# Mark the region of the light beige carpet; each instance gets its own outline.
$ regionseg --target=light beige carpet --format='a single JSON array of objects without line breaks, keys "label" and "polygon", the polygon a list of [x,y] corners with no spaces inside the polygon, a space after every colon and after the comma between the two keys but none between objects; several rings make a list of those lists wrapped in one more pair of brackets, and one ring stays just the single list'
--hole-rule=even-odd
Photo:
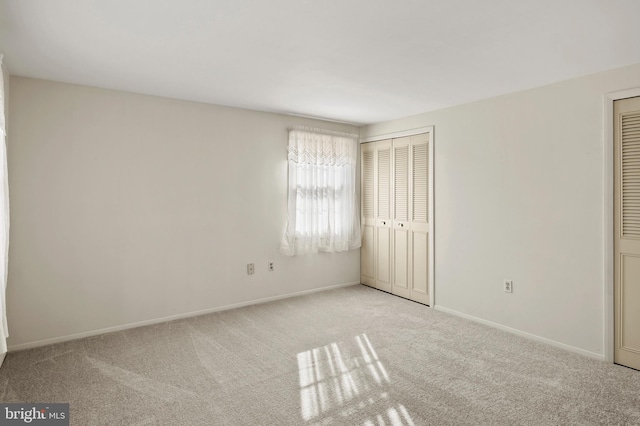
[{"label": "light beige carpet", "polygon": [[70,402],[72,425],[308,425],[325,424],[364,425],[493,425],[640,424],[640,372],[563,351],[465,320],[362,286],[357,286],[310,295],[9,354],[0,372],[0,399],[4,402]]}]

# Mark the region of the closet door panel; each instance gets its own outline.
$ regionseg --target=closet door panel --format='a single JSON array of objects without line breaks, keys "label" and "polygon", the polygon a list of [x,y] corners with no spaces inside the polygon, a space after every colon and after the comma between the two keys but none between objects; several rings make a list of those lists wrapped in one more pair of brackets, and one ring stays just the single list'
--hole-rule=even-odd
[{"label": "closet door panel", "polygon": [[375,226],[367,226],[365,225],[362,230],[361,257],[361,283],[375,287],[375,266],[374,236]]},{"label": "closet door panel", "polygon": [[393,271],[392,292],[403,297],[409,297],[409,280],[410,276],[409,271],[409,253],[410,249],[409,244],[409,234],[405,231],[399,231],[394,229],[393,254]]},{"label": "closet door panel", "polygon": [[428,268],[429,232],[429,195],[428,191],[429,185],[428,179],[429,173],[429,134],[411,136],[411,175],[410,179],[411,195],[410,219],[411,223],[411,265],[412,271],[411,278],[411,299],[424,303],[429,303],[428,284],[429,272]]},{"label": "closet door panel", "polygon": [[377,248],[378,246],[376,261],[377,272],[376,277],[376,288],[386,291],[391,291],[390,279],[391,273],[391,268],[390,249],[391,239],[390,228],[388,227],[379,226],[377,229]]},{"label": "closet door panel", "polygon": [[392,268],[391,259],[392,237],[391,233],[392,195],[392,144],[390,140],[376,142],[375,147],[376,168],[375,173],[376,180],[375,185],[375,193],[376,239],[375,244],[376,288],[386,291],[391,291],[391,280]]},{"label": "closet door panel", "polygon": [[375,217],[374,213],[375,209],[375,149],[374,144],[362,144],[361,149],[361,223],[362,229],[361,233],[362,237],[361,250],[361,277],[360,282],[366,285],[375,287]]},{"label": "closet door panel", "polygon": [[418,232],[414,232],[412,240],[412,265],[413,263],[412,273],[413,283],[412,292],[417,293],[416,298],[420,294],[428,295],[428,262],[425,260],[428,259],[428,242],[427,233]]},{"label": "closet door panel", "polygon": [[410,137],[393,139],[393,182],[392,186],[393,192],[393,233],[392,256],[393,262],[392,293],[405,297],[410,297],[410,280],[411,276],[409,268],[410,253],[409,234],[410,225],[409,218],[409,201]]}]

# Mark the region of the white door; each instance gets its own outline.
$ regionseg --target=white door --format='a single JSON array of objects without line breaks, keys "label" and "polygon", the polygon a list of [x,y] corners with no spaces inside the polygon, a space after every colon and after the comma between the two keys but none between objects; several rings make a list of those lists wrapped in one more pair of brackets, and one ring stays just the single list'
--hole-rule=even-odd
[{"label": "white door", "polygon": [[391,204],[392,200],[391,195],[392,145],[391,140],[384,140],[375,143],[376,168],[375,177],[375,189],[374,193],[375,203],[375,224],[376,228],[374,248],[375,246],[375,267],[376,271],[375,282],[375,287],[384,291],[391,292],[391,241],[392,237],[391,230]]},{"label": "white door", "polygon": [[393,139],[393,188],[392,253],[392,293],[407,298],[411,298],[410,282],[411,276],[409,265],[410,257],[410,235],[409,204],[410,195],[409,186],[410,154],[410,137]]},{"label": "white door", "polygon": [[640,97],[614,101],[615,196],[614,209],[614,255],[615,259],[614,276],[615,284],[614,291],[615,305],[614,362],[640,370]]},{"label": "white door", "polygon": [[410,197],[411,203],[409,211],[410,227],[410,256],[408,268],[411,272],[410,282],[411,286],[410,298],[421,303],[429,304],[429,284],[430,242],[431,222],[433,214],[430,200],[432,196],[429,192],[430,184],[429,179],[431,174],[429,168],[430,160],[429,155],[430,149],[429,145],[431,132],[410,137],[410,162],[411,166],[410,183]]},{"label": "white door", "polygon": [[375,220],[374,210],[375,204],[374,199],[375,171],[375,145],[371,143],[361,145],[361,223],[362,229],[361,233],[362,237],[361,250],[361,283],[370,286],[375,287]]}]

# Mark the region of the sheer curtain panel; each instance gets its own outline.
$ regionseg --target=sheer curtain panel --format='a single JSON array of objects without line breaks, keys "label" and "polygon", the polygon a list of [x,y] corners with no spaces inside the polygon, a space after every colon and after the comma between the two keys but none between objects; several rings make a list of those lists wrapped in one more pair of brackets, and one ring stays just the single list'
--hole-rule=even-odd
[{"label": "sheer curtain panel", "polygon": [[288,208],[285,232],[281,245],[281,253],[291,256],[301,254],[322,252],[339,252],[360,248],[360,227],[356,191],[357,135],[348,134],[305,128],[295,128],[289,131],[288,156]]},{"label": "sheer curtain panel", "polygon": [[8,182],[7,153],[5,141],[6,133],[6,122],[5,107],[6,101],[4,87],[5,71],[1,61],[3,57],[0,53],[0,193],[0,263],[1,267],[0,274],[0,354],[3,354],[7,352],[6,338],[8,337],[8,330],[6,310],[6,292],[8,265],[9,223],[9,201]]}]

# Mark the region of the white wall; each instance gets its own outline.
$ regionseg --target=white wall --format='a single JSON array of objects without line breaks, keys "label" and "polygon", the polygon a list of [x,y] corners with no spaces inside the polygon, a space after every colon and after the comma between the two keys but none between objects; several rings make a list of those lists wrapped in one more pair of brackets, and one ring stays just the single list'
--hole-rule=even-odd
[{"label": "white wall", "polygon": [[[288,258],[278,254],[286,214],[286,161],[287,127],[298,124],[358,133],[356,127],[287,116],[168,99],[11,76],[11,135],[9,159],[12,222],[8,291],[9,349],[26,347],[76,334],[334,285],[359,282],[359,251]],[[256,275],[246,275],[246,263],[256,263]],[[267,272],[267,260],[275,260],[276,272]]]},{"label": "white wall", "polygon": [[[9,107],[10,85],[10,76],[9,72],[4,63],[1,64],[2,70],[3,81],[4,97],[3,102],[4,102],[5,128],[6,135],[5,138],[5,144],[8,144],[9,140],[9,125],[8,121],[9,117]],[[6,347],[3,345],[2,353],[0,353],[0,366],[2,366],[4,360],[6,355]]]},{"label": "white wall", "polygon": [[[604,316],[603,155],[603,94],[640,86],[640,64],[464,105],[369,126],[361,130],[362,138],[431,125],[435,125],[435,304],[440,307],[508,327],[603,357]],[[514,280],[514,294],[503,293],[501,281],[506,278]]]}]

